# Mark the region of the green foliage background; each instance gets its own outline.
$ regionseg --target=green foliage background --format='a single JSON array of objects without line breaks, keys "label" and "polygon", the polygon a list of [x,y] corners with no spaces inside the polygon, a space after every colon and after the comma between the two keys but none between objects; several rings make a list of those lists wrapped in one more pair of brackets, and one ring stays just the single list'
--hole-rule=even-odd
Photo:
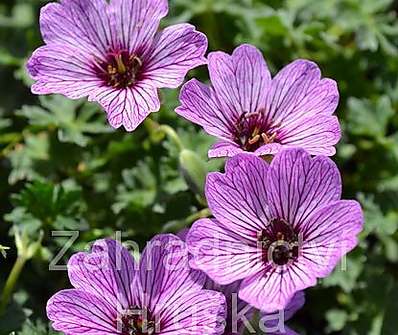
[{"label": "green foliage background", "polygon": [[[66,271],[48,271],[48,263],[65,242],[64,238],[50,236],[52,230],[79,230],[79,238],[61,262],[65,263],[72,252],[85,249],[94,239],[113,235],[115,230],[123,230],[123,238],[136,240],[142,245],[157,232],[176,231],[207,213],[201,193],[202,169],[212,171],[222,168],[223,161],[207,161],[207,147],[215,140],[176,115],[173,110],[178,104],[178,90],[162,90],[163,109],[132,134],[112,130],[107,126],[103,112],[95,105],[82,101],[71,101],[59,96],[35,97],[29,91],[30,82],[24,70],[25,61],[34,49],[42,44],[38,26],[38,10],[47,2],[38,0],[0,0],[0,249],[7,257],[0,256],[0,288],[4,285],[17,256],[15,232],[20,232],[29,243],[42,239],[41,245],[32,259],[27,262],[17,283],[12,302],[0,318],[0,334],[34,335],[55,334],[49,330],[45,314],[46,301],[55,291],[69,286]],[[338,113],[344,134],[334,158],[342,171],[345,198],[358,198],[365,210],[366,222],[359,247],[348,256],[346,263],[316,287],[308,290],[306,306],[296,315],[292,323],[302,334],[398,334],[396,316],[398,312],[398,57],[398,1],[388,0],[170,0],[171,14],[162,24],[190,21],[209,36],[210,49],[231,52],[239,43],[252,43],[261,49],[273,73],[295,58],[307,58],[318,62],[325,76],[338,80],[341,97]],[[170,125],[177,131],[185,148],[195,151],[203,160],[196,173],[187,178],[187,170],[181,167],[178,148],[158,124]],[[189,73],[204,80],[208,77],[205,67]]]}]

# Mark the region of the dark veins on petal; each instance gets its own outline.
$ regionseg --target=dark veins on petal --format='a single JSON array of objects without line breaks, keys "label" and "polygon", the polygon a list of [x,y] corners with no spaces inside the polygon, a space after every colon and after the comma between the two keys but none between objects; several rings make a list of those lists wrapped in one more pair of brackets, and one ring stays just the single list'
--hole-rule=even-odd
[{"label": "dark veins on petal", "polygon": [[260,110],[254,113],[243,113],[237,121],[234,130],[234,134],[235,142],[240,145],[242,149],[246,151],[253,152],[263,145],[271,143],[278,142],[277,126],[272,125],[266,117],[264,110]]},{"label": "dark veins on petal", "polygon": [[125,310],[116,322],[118,331],[121,331],[121,335],[152,335],[157,334],[158,328],[153,317],[150,312],[146,309],[141,309],[137,307]]},{"label": "dark veins on petal", "polygon": [[106,85],[115,88],[124,88],[132,86],[139,78],[140,71],[142,67],[142,60],[135,54],[131,54],[126,50],[117,50],[115,51],[111,51],[106,55],[105,60],[100,60],[96,59],[94,62],[94,68],[99,78],[103,80]]},{"label": "dark veins on petal", "polygon": [[299,234],[297,234],[289,223],[282,219],[274,218],[269,223],[266,229],[259,231],[257,235],[258,245],[262,250],[263,254],[263,261],[267,263],[269,262],[276,266],[280,266],[292,263],[298,258],[300,245]]}]

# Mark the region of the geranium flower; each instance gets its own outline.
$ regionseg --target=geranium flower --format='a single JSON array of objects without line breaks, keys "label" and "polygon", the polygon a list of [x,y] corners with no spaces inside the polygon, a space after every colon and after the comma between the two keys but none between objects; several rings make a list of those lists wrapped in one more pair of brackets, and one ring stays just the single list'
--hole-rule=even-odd
[{"label": "geranium flower", "polygon": [[285,325],[285,322],[291,319],[295,313],[303,307],[305,303],[305,299],[304,292],[300,291],[295,294],[289,302],[284,310],[279,310],[272,313],[260,313],[261,319],[264,320],[264,326],[267,334],[272,335],[299,335],[295,331]]},{"label": "geranium flower", "polygon": [[338,104],[339,95],[336,82],[327,78],[321,79],[320,69],[315,63],[305,60],[296,60],[285,67],[272,79],[266,63],[262,55],[254,46],[242,45],[235,49],[232,56],[222,52],[211,52],[208,57],[208,66],[212,86],[207,86],[194,79],[184,84],[180,96],[181,106],[175,110],[178,114],[199,125],[208,133],[220,139],[209,151],[209,157],[233,156],[242,152],[252,152],[258,155],[275,154],[284,148],[301,147],[314,155],[335,155],[335,145],[341,137],[339,123],[336,117],[332,115]]},{"label": "geranium flower", "polygon": [[[298,335],[295,331],[286,326],[286,322],[300,309],[304,306],[305,301],[304,292],[300,291],[294,294],[284,310],[277,310],[270,313],[260,312],[260,318],[258,326],[252,323],[256,309],[243,300],[239,298],[238,293],[242,281],[240,280],[227,285],[220,285],[213,281],[210,277],[206,276],[205,287],[206,289],[218,291],[223,293],[226,299],[226,316],[225,329],[223,335],[244,335],[247,328],[249,334],[259,328],[269,335]],[[189,231],[186,227],[176,235],[185,241]],[[193,255],[189,255],[190,266],[194,269],[199,269],[192,256]]]},{"label": "geranium flower", "polygon": [[221,293],[203,289],[205,277],[200,271],[192,270],[188,267],[188,256],[185,243],[175,236],[168,234],[154,237],[144,251],[138,268],[128,250],[113,240],[101,240],[96,242],[89,253],[78,253],[71,258],[68,264],[69,277],[74,288],[58,292],[48,301],[47,312],[49,319],[53,321],[53,328],[69,335],[82,334],[90,335],[109,334],[129,335],[133,334],[142,335],[166,334],[171,335],[187,334],[191,335],[214,334],[222,334],[224,329],[221,321],[225,316],[225,298]]},{"label": "geranium flower", "polygon": [[168,13],[168,0],[111,0],[108,5],[107,0],[61,0],[60,3],[51,3],[42,8],[40,19],[40,26],[45,45],[35,51],[27,64],[28,71],[35,82],[32,87],[32,92],[36,94],[58,93],[73,99],[87,97],[91,101],[98,101],[106,111],[109,123],[115,129],[123,125],[127,131],[133,131],[151,112],[159,111],[160,105],[157,90],[162,87],[175,88],[181,85],[186,74],[189,70],[206,62],[204,57],[207,47],[206,35],[196,31],[191,24],[177,24],[157,32],[160,20]]},{"label": "geranium flower", "polygon": [[357,235],[362,229],[363,219],[361,207],[355,200],[341,200],[341,179],[338,169],[329,158],[322,156],[312,157],[302,149],[287,149],[276,155],[270,165],[260,158],[247,154],[241,154],[232,158],[227,162],[225,174],[211,172],[207,177],[206,194],[209,206],[215,219],[202,219],[195,222],[187,235],[187,244],[197,267],[202,270],[213,280],[219,284],[226,285],[238,280],[242,280],[239,290],[239,297],[254,306],[266,312],[284,308],[296,292],[316,284],[316,279],[328,276],[342,257],[357,245]]},{"label": "geranium flower", "polygon": [[222,292],[225,296],[227,305],[227,314],[225,330],[223,335],[244,335],[246,328],[250,334],[257,329],[262,329],[267,335],[294,335],[298,334],[284,324],[303,306],[305,301],[303,292],[297,292],[289,302],[284,310],[279,310],[269,313],[260,312],[259,325],[254,324],[252,319],[256,310],[244,301],[238,297],[238,294],[241,281],[238,281],[228,285],[219,285],[217,284],[209,278],[207,278],[205,288]]}]

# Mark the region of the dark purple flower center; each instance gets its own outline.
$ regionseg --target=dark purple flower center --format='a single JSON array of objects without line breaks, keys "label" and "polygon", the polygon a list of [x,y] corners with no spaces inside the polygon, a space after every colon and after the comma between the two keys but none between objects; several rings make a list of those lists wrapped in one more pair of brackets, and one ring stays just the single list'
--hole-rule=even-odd
[{"label": "dark purple flower center", "polygon": [[299,254],[299,239],[297,234],[289,223],[282,219],[274,218],[269,223],[268,227],[259,231],[257,235],[259,247],[262,249],[263,255],[263,259],[266,263],[270,262],[275,265],[285,265],[296,260]]},{"label": "dark purple flower center", "polygon": [[149,313],[146,309],[138,309],[133,308],[125,311],[122,315],[118,321],[118,326],[121,331],[122,335],[152,335],[156,334],[157,327],[155,321],[151,317]]},{"label": "dark purple flower center", "polygon": [[97,61],[95,64],[95,70],[99,78],[103,80],[105,84],[114,88],[124,88],[132,86],[138,79],[140,70],[142,66],[142,60],[135,54],[131,54],[126,50],[117,51],[109,52],[106,57],[106,61]]},{"label": "dark purple flower center", "polygon": [[235,142],[241,146],[243,150],[253,152],[263,145],[266,144],[277,142],[277,133],[274,126],[271,126],[269,122],[265,116],[264,110],[259,110],[258,112],[252,113],[243,113],[238,120],[235,126],[234,136],[235,138]]}]

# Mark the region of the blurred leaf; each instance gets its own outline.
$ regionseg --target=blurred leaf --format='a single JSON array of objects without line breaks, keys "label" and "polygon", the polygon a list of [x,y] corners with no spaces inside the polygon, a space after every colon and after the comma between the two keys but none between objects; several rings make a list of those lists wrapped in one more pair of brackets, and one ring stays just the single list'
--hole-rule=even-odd
[{"label": "blurred leaf", "polygon": [[13,195],[13,203],[15,207],[9,214],[5,216],[6,220],[12,222],[17,225],[22,225],[31,231],[37,229],[43,225],[51,225],[57,229],[76,229],[79,225],[71,218],[78,217],[82,213],[85,207],[80,187],[73,188],[62,185],[57,185],[47,182],[41,182],[37,181],[28,185],[20,193]]},{"label": "blurred leaf", "polygon": [[365,135],[376,138],[385,136],[388,122],[395,112],[392,107],[390,99],[386,96],[382,96],[375,101],[375,102],[364,99],[360,100],[356,98],[350,98],[348,101],[349,112],[348,113],[348,126],[351,133],[358,135]]},{"label": "blurred leaf", "polygon": [[393,335],[397,333],[397,326],[398,304],[398,286],[396,285],[391,288],[387,297],[385,310],[381,334],[386,335]]},{"label": "blurred leaf", "polygon": [[341,331],[344,327],[346,323],[347,319],[347,314],[346,312],[342,310],[337,310],[336,309],[328,311],[326,317],[329,323],[329,330],[332,331]]},{"label": "blurred leaf", "polygon": [[152,173],[147,165],[140,161],[136,167],[129,170],[124,170],[122,173],[123,179],[123,183],[118,186],[117,201],[113,204],[112,209],[116,214],[125,209],[131,206],[144,207],[150,206],[155,200],[157,184],[156,178]]},{"label": "blurred leaf", "polygon": [[86,146],[89,139],[88,134],[94,134],[107,133],[112,130],[107,124],[104,117],[104,113],[99,111],[96,105],[85,103],[83,105],[82,101],[75,101],[59,96],[40,97],[41,104],[44,108],[36,106],[23,106],[17,114],[28,119],[31,125],[52,128],[54,127],[58,129],[58,139],[62,142],[74,143],[82,147]]},{"label": "blurred leaf", "polygon": [[364,209],[365,217],[365,230],[368,234],[373,232],[378,233],[382,235],[391,235],[397,231],[398,227],[398,217],[393,214],[389,216],[384,214],[381,209],[374,201],[374,197],[366,197],[360,193],[359,198]]},{"label": "blurred leaf", "polygon": [[28,180],[32,180],[36,178],[40,178],[39,175],[35,169],[36,164],[40,164],[41,161],[45,161],[49,159],[49,143],[47,134],[42,133],[37,135],[29,134],[26,135],[24,144],[17,144],[13,150],[8,155],[13,168],[11,173],[9,176],[9,183],[13,184],[20,180],[26,179]]},{"label": "blurred leaf", "polygon": [[334,286],[339,287],[345,292],[350,293],[355,289],[358,284],[358,279],[363,269],[363,265],[366,261],[366,255],[354,255],[350,254],[343,260],[345,261],[344,268],[342,268],[343,264],[339,264],[335,269],[331,275],[326,278],[322,280],[322,285],[326,287]]},{"label": "blurred leaf", "polygon": [[27,3],[19,3],[14,6],[11,15],[11,17],[0,15],[0,28],[2,27],[23,28],[27,27],[33,23],[34,19],[34,15],[32,6]]},{"label": "blurred leaf", "polygon": [[34,324],[32,321],[28,320],[23,324],[21,331],[11,333],[10,335],[50,335],[61,334],[61,333],[51,330],[48,325],[44,324],[41,320],[37,320]]}]

